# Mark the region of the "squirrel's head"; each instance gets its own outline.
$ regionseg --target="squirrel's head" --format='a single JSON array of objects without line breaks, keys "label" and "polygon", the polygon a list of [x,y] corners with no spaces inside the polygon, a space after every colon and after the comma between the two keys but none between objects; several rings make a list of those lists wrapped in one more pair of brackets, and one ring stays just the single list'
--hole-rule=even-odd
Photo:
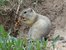
[{"label": "squirrel's head", "polygon": [[31,8],[26,8],[28,9],[24,9],[20,14],[20,16],[24,18],[24,22],[28,23],[29,20],[29,23],[33,23],[36,17],[36,15],[35,11]]},{"label": "squirrel's head", "polygon": [[21,16],[28,19],[31,18],[33,18],[34,17],[36,13],[35,12],[32,8],[26,8],[28,9],[24,9],[20,14],[20,16]]}]

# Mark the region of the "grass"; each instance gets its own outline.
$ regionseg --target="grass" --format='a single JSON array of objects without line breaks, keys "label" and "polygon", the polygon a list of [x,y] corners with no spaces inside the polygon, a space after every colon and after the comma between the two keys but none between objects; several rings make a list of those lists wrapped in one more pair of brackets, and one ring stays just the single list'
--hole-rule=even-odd
[{"label": "grass", "polygon": [[0,0],[0,6],[3,6],[7,4],[9,2],[6,0]]},{"label": "grass", "polygon": [[[41,40],[37,40],[35,41],[31,40],[27,41],[26,39],[18,39],[9,35],[8,32],[5,31],[2,25],[0,25],[0,50],[47,50],[47,48],[48,40],[45,41],[44,38],[41,42]],[[58,35],[57,37],[53,39],[52,46],[54,47],[55,44],[58,39]]]}]

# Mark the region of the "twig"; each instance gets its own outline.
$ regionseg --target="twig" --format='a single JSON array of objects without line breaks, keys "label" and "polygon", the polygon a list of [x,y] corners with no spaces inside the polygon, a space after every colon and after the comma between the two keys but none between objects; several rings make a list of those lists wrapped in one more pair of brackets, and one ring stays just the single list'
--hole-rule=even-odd
[{"label": "twig", "polygon": [[23,0],[19,0],[19,3],[17,9],[16,14],[18,14],[20,6],[21,5]]}]

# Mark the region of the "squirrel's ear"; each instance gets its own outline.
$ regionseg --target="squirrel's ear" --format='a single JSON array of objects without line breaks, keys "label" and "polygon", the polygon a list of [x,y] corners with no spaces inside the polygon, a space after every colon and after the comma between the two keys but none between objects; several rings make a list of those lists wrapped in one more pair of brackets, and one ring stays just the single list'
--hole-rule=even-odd
[{"label": "squirrel's ear", "polygon": [[34,10],[31,8],[30,11],[31,12]]}]

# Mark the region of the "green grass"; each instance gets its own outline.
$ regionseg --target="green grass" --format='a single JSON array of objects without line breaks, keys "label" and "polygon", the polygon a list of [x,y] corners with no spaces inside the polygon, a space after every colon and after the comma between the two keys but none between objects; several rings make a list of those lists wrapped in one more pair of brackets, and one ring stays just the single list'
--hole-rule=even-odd
[{"label": "green grass", "polygon": [[[45,41],[44,38],[41,42],[41,40],[37,40],[35,41],[31,40],[27,41],[26,39],[18,39],[14,37],[12,37],[8,34],[9,33],[5,31],[2,25],[0,25],[0,50],[47,50],[47,46],[48,40]],[[58,38],[57,36],[56,38],[54,38],[52,43],[53,45],[51,46],[54,46]]]},{"label": "green grass", "polygon": [[0,6],[3,6],[7,4],[9,2],[6,0],[0,0]]}]

